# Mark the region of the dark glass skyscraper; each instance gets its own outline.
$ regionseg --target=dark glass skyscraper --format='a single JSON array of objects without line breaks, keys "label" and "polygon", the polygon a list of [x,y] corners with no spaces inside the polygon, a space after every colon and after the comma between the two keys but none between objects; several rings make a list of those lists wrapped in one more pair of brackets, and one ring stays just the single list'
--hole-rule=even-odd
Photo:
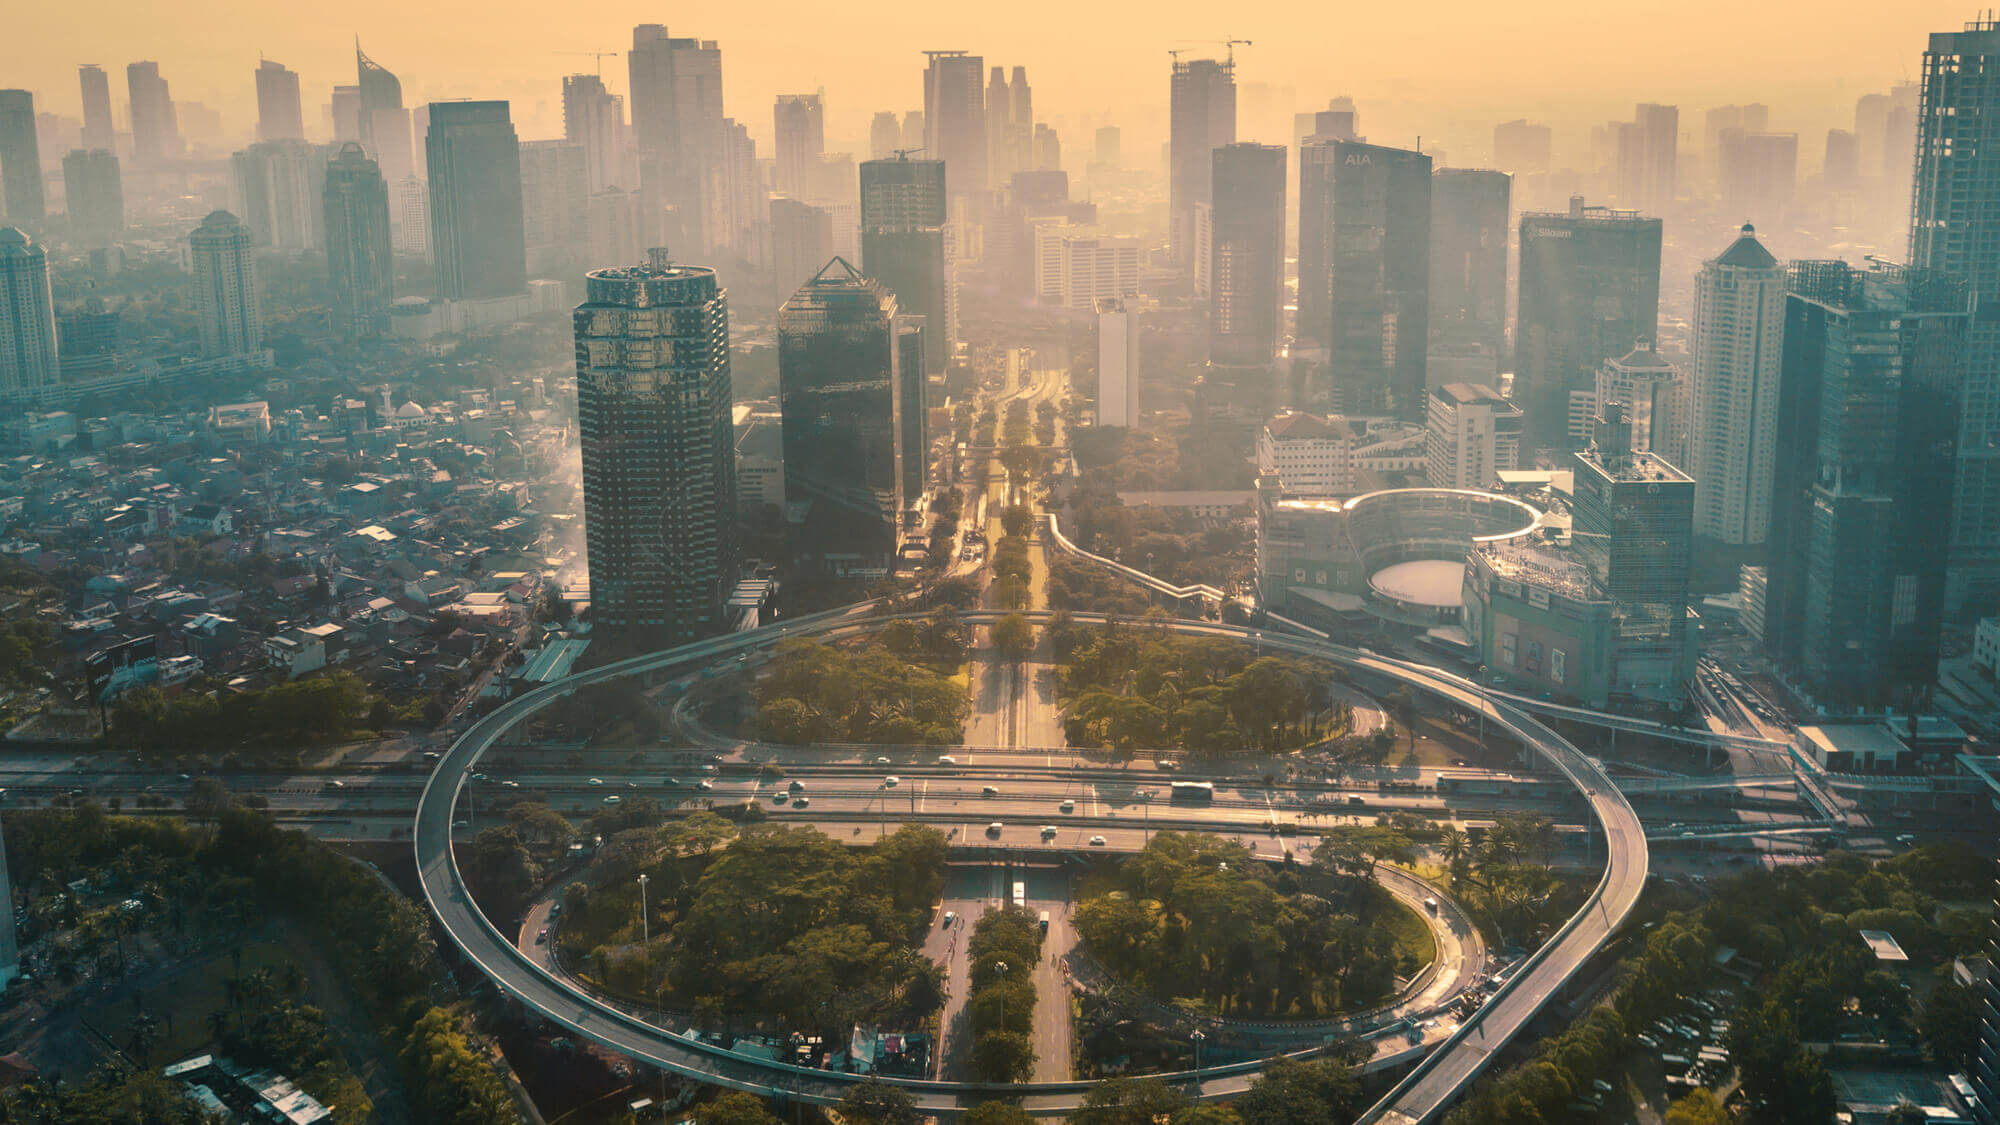
[{"label": "dark glass skyscraper", "polygon": [[1217,148],[1212,153],[1213,228],[1210,303],[1210,361],[1224,366],[1259,366],[1274,363],[1280,334],[1283,297],[1286,147],[1242,142]]},{"label": "dark glass skyscraper", "polygon": [[862,267],[866,274],[892,290],[903,314],[922,316],[927,334],[926,365],[932,373],[944,371],[955,335],[955,300],[948,230],[947,168],[943,161],[899,159],[863,162],[859,171]]},{"label": "dark glass skyscraper", "polygon": [[33,95],[27,90],[0,90],[0,208],[9,224],[30,229],[39,227],[46,215]]},{"label": "dark glass skyscraper", "polygon": [[387,186],[376,161],[369,159],[361,145],[349,141],[328,166],[323,186],[324,226],[330,280],[334,296],[330,314],[336,334],[349,341],[386,334],[393,291],[393,254]]},{"label": "dark glass skyscraper", "polygon": [[1612,692],[1677,703],[1694,668],[1696,644],[1688,612],[1688,588],[1692,553],[1694,480],[1653,453],[1631,449],[1631,426],[1621,403],[1610,403],[1599,410],[1591,447],[1574,454],[1573,536],[1576,550],[1599,587],[1611,598],[1616,643],[1611,672]]},{"label": "dark glass skyscraper", "polygon": [[526,252],[518,141],[505,100],[431,103],[426,141],[433,249],[440,297],[455,300],[510,296],[526,291]]},{"label": "dark glass skyscraper", "polygon": [[880,577],[894,567],[899,514],[906,503],[899,471],[901,422],[906,411],[922,409],[922,401],[905,402],[896,296],[880,283],[864,276],[836,257],[787,299],[777,316],[785,489],[794,563],[803,571],[829,577]]},{"label": "dark glass skyscraper", "polygon": [[736,502],[727,302],[714,269],[673,264],[658,249],[647,266],[593,270],[587,277],[587,300],[574,311],[579,423],[593,618],[605,639],[622,652],[650,651],[701,639],[726,627],[725,604],[737,574],[733,522]]},{"label": "dark glass skyscraper", "polygon": [[1212,201],[1213,150],[1236,142],[1236,94],[1233,61],[1197,59],[1173,63],[1170,93],[1169,183],[1169,212],[1171,241],[1175,259],[1188,262],[1194,252],[1194,208]]},{"label": "dark glass skyscraper", "polygon": [[1520,262],[1513,399],[1527,412],[1523,449],[1566,446],[1571,393],[1594,392],[1596,368],[1606,360],[1627,354],[1638,341],[1657,339],[1662,221],[1584,204],[1581,197],[1572,197],[1568,213],[1525,213],[1520,220]]},{"label": "dark glass skyscraper", "polygon": [[1507,264],[1512,176],[1501,171],[1449,168],[1433,172],[1431,206],[1430,339],[1449,349],[1473,344],[1498,364],[1504,354],[1507,305]]},{"label": "dark glass skyscraper", "polygon": [[1941,275],[1878,263],[1864,271],[1837,261],[1796,262],[1789,270],[1768,558],[1764,644],[1789,679],[1820,707],[1835,713],[1886,708],[1921,709],[1936,678],[1948,548],[1944,535],[1952,508],[1966,338],[1972,303],[1967,285]]},{"label": "dark glass skyscraper", "polygon": [[1399,414],[1410,420],[1422,419],[1428,332],[1433,160],[1416,152],[1351,141],[1308,142],[1302,146],[1298,337],[1325,348],[1331,384],[1330,404],[1343,412]]}]

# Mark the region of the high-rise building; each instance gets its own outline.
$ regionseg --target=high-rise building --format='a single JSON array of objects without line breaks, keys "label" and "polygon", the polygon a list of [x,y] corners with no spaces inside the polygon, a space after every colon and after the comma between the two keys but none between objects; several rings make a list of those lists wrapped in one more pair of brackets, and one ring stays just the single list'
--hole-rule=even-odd
[{"label": "high-rise building", "polygon": [[872,117],[870,131],[870,159],[877,160],[892,158],[901,146],[901,131],[897,116],[893,111],[879,111]]},{"label": "high-rise building", "polygon": [[1035,287],[1038,302],[1081,311],[1095,310],[1103,300],[1138,296],[1142,246],[1137,238],[1110,236],[1097,227],[1050,224],[1036,228]]},{"label": "high-rise building", "polygon": [[305,135],[298,73],[273,60],[263,59],[255,73],[255,84],[258,107],[258,141],[303,140]]},{"label": "high-rise building", "polygon": [[823,98],[818,94],[778,95],[774,108],[774,192],[796,199],[814,198],[814,182],[825,146]]},{"label": "high-rise building", "polygon": [[725,604],[736,577],[734,525],[736,506],[727,300],[714,269],[670,263],[664,250],[655,250],[648,265],[594,270],[587,275],[587,299],[574,311],[579,429],[594,628],[616,649],[635,653],[666,648],[711,636],[726,627]]},{"label": "high-rise building", "polygon": [[1701,153],[1702,166],[1708,180],[1718,180],[1722,160],[1722,151],[1725,137],[1731,133],[1763,133],[1769,129],[1769,107],[1760,103],[1746,105],[1726,105],[1709,109],[1704,116],[1703,147]]},{"label": "high-rise building", "polygon": [[1210,295],[1209,353],[1212,364],[1253,367],[1274,363],[1280,334],[1284,289],[1285,178],[1286,147],[1233,142],[1212,151],[1213,238]]},{"label": "high-rise building", "polygon": [[1139,383],[1140,357],[1140,315],[1136,302],[1120,298],[1106,298],[1098,301],[1096,307],[1097,334],[1097,426],[1133,427],[1141,417]]},{"label": "high-rise building", "polygon": [[102,68],[94,64],[86,64],[79,67],[79,78],[83,115],[83,126],[80,147],[92,150],[99,149],[114,150],[115,136],[111,107],[108,76]]},{"label": "high-rise building", "polygon": [[869,277],[881,282],[896,295],[900,314],[924,317],[927,372],[940,375],[946,368],[956,337],[956,283],[948,218],[947,166],[943,161],[900,159],[864,162],[860,167],[860,207],[862,268]]},{"label": "high-rise building", "polygon": [[588,208],[589,247],[587,261],[594,263],[638,260],[642,255],[638,192],[611,187],[591,195]]},{"label": "high-rise building", "polygon": [[325,149],[302,140],[260,142],[231,156],[233,213],[250,229],[260,246],[293,251],[319,250],[323,245],[323,192],[327,162]]},{"label": "high-rise building", "polygon": [[436,260],[439,295],[449,301],[515,295],[526,291],[526,256],[520,149],[505,100],[432,103],[426,140],[432,252]]},{"label": "high-rise building", "polygon": [[[1983,19],[1970,22],[1963,32],[1933,33],[1925,54],[1917,128],[1915,179],[1909,239],[1910,267],[1962,278],[1979,294],[2000,294],[2000,244],[1991,235],[2000,225],[2000,148],[1984,143],[1988,109],[2000,95],[2000,22]],[[1946,614],[1961,619],[2000,608],[2000,323],[1981,315],[1968,328],[1964,409],[1958,441]]]},{"label": "high-rise building", "polygon": [[128,64],[127,71],[134,159],[141,167],[152,167],[181,156],[181,144],[176,112],[167,81],[160,75],[158,62],[143,61]]},{"label": "high-rise building", "polygon": [[[631,129],[641,157],[652,156],[655,183],[651,190],[675,214],[680,231],[706,253],[718,248],[715,240],[725,236],[733,225],[727,218],[725,151],[728,130],[724,123],[721,50],[715,41],[671,37],[664,25],[647,24],[634,27],[632,48],[629,55]],[[641,190],[648,190],[642,174]]]},{"label": "high-rise building", "polygon": [[1260,474],[1275,475],[1284,493],[1308,497],[1345,497],[1356,492],[1354,450],[1363,427],[1338,415],[1327,417],[1289,410],[1268,420],[1257,434],[1257,458]]},{"label": "high-rise building", "polygon": [[359,85],[335,85],[331,91],[328,112],[335,144],[342,144],[352,141],[360,143],[363,133],[361,122],[361,98]]},{"label": "high-rise building", "polygon": [[1660,213],[1672,205],[1678,185],[1678,107],[1643,103],[1636,108],[1634,122],[1620,132],[1618,138],[1617,166],[1620,197],[1626,206]]},{"label": "high-rise building", "polygon": [[1428,331],[1433,192],[1431,158],[1421,153],[1352,141],[1307,140],[1301,145],[1298,340],[1325,350],[1328,384],[1311,395],[1350,413],[1394,412],[1412,420],[1422,415]]},{"label": "high-rise building", "polygon": [[1776,456],[1777,418],[1785,317],[1786,270],[1758,240],[1753,226],[1745,223],[1738,238],[1720,255],[1706,262],[1697,278],[1691,336],[1690,423],[1691,458],[1688,468],[1696,480],[1695,532],[1706,540],[1728,546],[1762,545],[1768,530]]},{"label": "high-rise building", "polygon": [[1775,225],[1789,216],[1797,190],[1798,138],[1794,133],[1752,133],[1730,130],[1721,134],[1718,175],[1721,200],[1725,213]]},{"label": "high-rise building", "polygon": [[1438,169],[1432,177],[1429,294],[1429,330],[1432,341],[1448,348],[1475,346],[1498,366],[1504,356],[1507,313],[1507,282],[1512,178],[1505,172],[1468,169]]},{"label": "high-rise building", "polygon": [[1611,666],[1611,691],[1677,704],[1693,671],[1698,646],[1687,608],[1692,551],[1693,479],[1654,453],[1632,450],[1622,404],[1601,407],[1591,448],[1574,453],[1573,542],[1592,579],[1611,600],[1616,649]]},{"label": "high-rise building", "polygon": [[262,346],[261,301],[252,252],[255,239],[249,228],[227,211],[213,211],[189,237],[203,354],[212,358],[256,353]]},{"label": "high-rise building", "polygon": [[1029,162],[1031,169],[1037,171],[1059,171],[1062,167],[1061,143],[1058,131],[1047,124],[1036,124],[1033,131],[1031,148],[1032,158]]},{"label": "high-rise building", "polygon": [[576,256],[583,253],[588,244],[588,163],[585,145],[565,140],[529,141],[518,146],[525,251],[529,271],[538,275],[566,273]]},{"label": "high-rise building", "polygon": [[1236,142],[1236,89],[1233,60],[1194,59],[1183,62],[1173,61],[1170,93],[1169,182],[1169,213],[1171,249],[1176,260],[1188,263],[1192,255],[1194,207],[1213,202],[1211,178],[1214,166],[1213,150]]},{"label": "high-rise building", "polygon": [[1122,167],[1122,134],[1119,126],[1099,126],[1096,131],[1093,163],[1100,168],[1114,170]]},{"label": "high-rise building", "polygon": [[982,217],[976,202],[986,190],[989,183],[983,58],[960,51],[933,51],[925,51],[928,64],[924,77],[923,150],[927,159],[943,162],[953,200],[961,200],[960,209],[975,222]]},{"label": "high-rise building", "polygon": [[902,496],[900,420],[906,411],[923,411],[922,399],[903,401],[896,296],[837,257],[820,269],[785,302],[778,312],[779,373],[787,511],[792,557],[807,573],[836,578],[879,578],[894,568],[900,512],[918,498]]},{"label": "high-rise building", "polygon": [[368,158],[361,144],[351,142],[342,146],[336,158],[327,165],[323,188],[324,229],[333,302],[329,314],[336,334],[349,341],[388,334],[394,271],[388,189],[377,162]]},{"label": "high-rise building", "polygon": [[1840,129],[1828,129],[1822,162],[1822,185],[1829,192],[1849,192],[1857,189],[1861,182],[1858,140],[1853,132]]},{"label": "high-rise building", "polygon": [[1489,489],[1497,483],[1496,473],[1518,469],[1522,411],[1489,386],[1453,383],[1431,388],[1427,396],[1426,483],[1432,488]]},{"label": "high-rise building", "polygon": [[903,115],[901,129],[901,149],[911,154],[921,151],[927,141],[927,127],[925,113],[920,110],[910,110]]},{"label": "high-rise building", "polygon": [[65,155],[63,162],[64,189],[72,238],[85,248],[95,249],[109,246],[124,228],[124,203],[119,163],[115,155],[104,149],[87,150],[77,149]]},{"label": "high-rise building", "polygon": [[1662,222],[1633,212],[1585,206],[1581,198],[1573,196],[1567,213],[1526,213],[1520,218],[1518,302],[1514,346],[1515,379],[1511,398],[1525,410],[1525,448],[1567,447],[1570,395],[1594,393],[1596,368],[1607,359],[1627,353],[1638,340],[1657,340]]},{"label": "high-rise building", "polygon": [[1828,261],[1794,263],[1784,307],[1782,385],[1778,395],[1777,468],[1766,561],[1765,647],[1790,682],[1824,712],[1921,710],[1936,679],[1949,542],[1939,531],[1950,524],[1954,470],[1952,450],[1959,429],[1963,347],[1972,304],[1967,286],[1956,280],[1878,262],[1866,270]]},{"label": "high-rise building", "polygon": [[359,140],[378,163],[386,179],[397,182],[413,170],[410,116],[404,105],[401,84],[397,76],[368,57],[361,49],[357,38],[356,50],[358,103],[356,109]]},{"label": "high-rise building", "polygon": [[[595,75],[573,74],[563,78],[564,137],[567,141],[581,145],[584,149],[589,193],[594,196],[612,187],[637,188],[635,174],[628,165],[623,98],[608,92],[601,78]],[[633,257],[616,260],[637,260]]]},{"label": "high-rise building", "polygon": [[[1623,356],[1606,360],[1598,369],[1590,411],[1594,418],[1599,406],[1614,402],[1624,404],[1631,429],[1633,450],[1654,452],[1676,467],[1687,463],[1687,389],[1678,369],[1655,350],[1651,340],[1640,340]],[[1590,435],[1583,433],[1574,445],[1586,445]]]},{"label": "high-rise building", "polygon": [[395,253],[430,259],[430,198],[426,182],[412,175],[394,185],[392,203],[392,223]]},{"label": "high-rise building", "polygon": [[780,306],[805,284],[834,256],[833,215],[828,209],[794,199],[779,197],[770,201],[773,276],[776,287],[775,304]]},{"label": "high-rise building", "polygon": [[0,90],[0,208],[7,222],[19,227],[38,228],[46,216],[33,95],[27,90]]},{"label": "high-rise building", "polygon": [[1494,126],[1495,165],[1514,175],[1529,175],[1549,172],[1552,159],[1552,131],[1548,126],[1529,122],[1523,118]]},{"label": "high-rise building", "polygon": [[0,228],[0,389],[11,391],[38,388],[60,381],[56,325],[46,252],[17,227]]}]

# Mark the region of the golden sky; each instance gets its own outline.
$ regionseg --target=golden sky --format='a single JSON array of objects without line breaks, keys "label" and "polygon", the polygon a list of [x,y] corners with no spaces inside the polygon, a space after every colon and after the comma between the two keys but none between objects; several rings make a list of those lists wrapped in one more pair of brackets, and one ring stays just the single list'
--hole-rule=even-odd
[{"label": "golden sky", "polygon": [[[1915,75],[1927,32],[1958,29],[1978,9],[1937,0],[1694,0],[1675,5],[1617,0],[1443,0],[1333,4],[1257,2],[1220,21],[1213,0],[1076,3],[1071,0],[877,0],[664,5],[623,0],[342,0],[338,4],[271,0],[111,0],[86,6],[23,0],[11,6],[0,52],[0,84],[31,88],[43,108],[78,114],[75,65],[94,61],[112,72],[116,111],[123,120],[125,62],[158,59],[177,96],[220,108],[231,130],[251,126],[252,73],[260,51],[302,73],[310,130],[333,84],[353,81],[351,45],[356,33],[372,56],[402,76],[411,103],[450,96],[509,96],[527,138],[552,131],[561,73],[594,68],[591,58],[561,52],[625,48],[635,22],[665,22],[673,32],[722,42],[728,111],[767,135],[773,94],[826,87],[832,140],[857,134],[875,110],[918,107],[923,48],[967,49],[995,64],[1028,66],[1040,117],[1092,123],[1107,112],[1129,118],[1130,145],[1150,143],[1166,96],[1166,50],[1230,36],[1254,40],[1238,50],[1239,82],[1290,85],[1302,109],[1342,92],[1369,103],[1396,100],[1395,125],[1439,131],[1525,115],[1563,127],[1627,116],[1636,100],[1680,104],[1684,131],[1706,105],[1760,100],[1773,106],[1772,127],[1814,134],[1847,121],[1855,97]],[[623,56],[604,60],[606,76],[623,91]]]}]

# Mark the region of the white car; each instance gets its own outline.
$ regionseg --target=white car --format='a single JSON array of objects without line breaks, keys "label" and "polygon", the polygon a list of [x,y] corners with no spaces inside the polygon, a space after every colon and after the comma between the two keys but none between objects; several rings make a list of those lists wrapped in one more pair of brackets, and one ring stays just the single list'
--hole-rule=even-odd
[{"label": "white car", "polygon": [[602,804],[609,806],[621,803],[622,796],[615,794],[605,796],[602,800]]},{"label": "white car", "polygon": [[1075,801],[1068,799],[1064,799],[1059,806],[1059,810],[1063,813],[1073,813],[1075,808]]},{"label": "white car", "polygon": [[589,777],[587,783],[591,786],[602,786],[604,783],[603,779],[596,777]]},{"label": "white car", "polygon": [[891,759],[886,756],[878,756],[875,760],[875,764],[887,766],[891,764]]},{"label": "white car", "polygon": [[712,782],[707,780],[703,780],[698,783],[697,788],[703,791],[712,791],[714,787]]},{"label": "white car", "polygon": [[1107,839],[1101,835],[1095,835],[1090,838],[1088,842],[1090,846],[1098,847],[1107,846]]},{"label": "white car", "polygon": [[883,784],[885,788],[893,788],[899,785],[900,781],[899,776],[891,775],[884,778]]},{"label": "white car", "polygon": [[949,755],[939,757],[938,761],[938,765],[953,766],[957,764],[955,758]]}]

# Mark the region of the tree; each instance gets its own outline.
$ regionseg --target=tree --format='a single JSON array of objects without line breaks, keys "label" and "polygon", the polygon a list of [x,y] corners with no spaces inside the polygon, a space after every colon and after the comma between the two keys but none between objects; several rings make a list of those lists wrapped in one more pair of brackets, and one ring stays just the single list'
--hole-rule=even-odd
[{"label": "tree", "polygon": [[856,1125],[922,1125],[923,1115],[919,1112],[914,1098],[902,1088],[872,1078],[850,1089],[837,1106],[841,1118]]},{"label": "tree", "polygon": [[1972,989],[1951,980],[1937,986],[1925,1001],[1918,1021],[1918,1031],[1928,1058],[1952,1071],[1962,1070],[1969,1062],[1978,1043],[1981,1029],[1981,1018],[1977,993]]},{"label": "tree", "polygon": [[1008,1031],[992,1030],[979,1035],[972,1048],[970,1062],[975,1079],[984,1082],[1019,1082],[1030,1077],[1037,1055],[1028,1036]]},{"label": "tree", "polygon": [[1923,1109],[1907,1101],[1900,1101],[1885,1118],[1885,1125],[1926,1125],[1928,1116]]},{"label": "tree", "polygon": [[752,1095],[738,1091],[728,1091],[697,1107],[692,1116],[695,1125],[782,1125],[781,1120],[766,1110],[762,1102]]},{"label": "tree", "polygon": [[960,1119],[961,1125],[1035,1125],[1037,1119],[1019,1107],[1005,1102],[985,1102],[974,1107]]},{"label": "tree", "polygon": [[234,806],[234,797],[230,790],[218,780],[207,776],[195,780],[185,801],[185,809],[199,824],[214,824],[223,813]]},{"label": "tree", "polygon": [[1269,1061],[1261,1075],[1233,1106],[1247,1125],[1316,1125],[1323,1122],[1351,1119],[1361,1107],[1359,1082],[1351,1068],[1341,1059],[1322,1059],[1305,1062],[1279,1056]]},{"label": "tree", "polygon": [[1245,1120],[1233,1107],[1213,1104],[1198,1104],[1175,1112],[1170,1119],[1170,1125],[1246,1125]]},{"label": "tree", "polygon": [[1158,1078],[1129,1079],[1120,1077],[1101,1081],[1086,1095],[1078,1111],[1068,1118],[1073,1125],[1155,1125],[1187,1109],[1192,1104],[1185,1094]]},{"label": "tree", "polygon": [[992,626],[991,637],[995,649],[1006,659],[1015,660],[1023,659],[1033,650],[1035,642],[1034,630],[1025,617],[1019,614],[1008,614]]},{"label": "tree", "polygon": [[1733,1120],[1711,1091],[1705,1088],[1697,1088],[1669,1105],[1664,1116],[1665,1125],[1733,1125]]}]

